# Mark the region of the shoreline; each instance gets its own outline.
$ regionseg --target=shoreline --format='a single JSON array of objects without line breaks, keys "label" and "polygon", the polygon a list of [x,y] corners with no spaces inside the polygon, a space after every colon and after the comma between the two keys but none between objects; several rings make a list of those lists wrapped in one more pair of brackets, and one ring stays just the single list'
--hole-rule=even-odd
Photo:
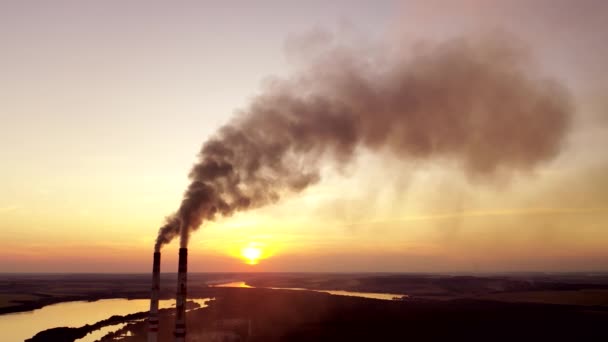
[{"label": "shoreline", "polygon": [[149,295],[143,296],[106,295],[100,295],[96,296],[76,296],[56,297],[42,298],[39,300],[31,302],[27,302],[14,306],[0,307],[0,316],[33,311],[52,305],[69,302],[76,302],[80,301],[87,302],[93,302],[106,299],[125,299],[129,300],[140,299],[149,299]]}]

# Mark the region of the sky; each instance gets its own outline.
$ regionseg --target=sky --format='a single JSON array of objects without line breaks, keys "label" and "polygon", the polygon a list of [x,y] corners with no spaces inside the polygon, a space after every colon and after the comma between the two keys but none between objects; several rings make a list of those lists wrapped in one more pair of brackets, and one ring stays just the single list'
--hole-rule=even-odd
[{"label": "sky", "polygon": [[[518,38],[541,73],[562,83],[572,95],[575,115],[558,155],[530,170],[487,181],[472,180],[459,166],[440,160],[393,160],[366,150],[342,170],[323,166],[320,182],[273,204],[203,224],[190,238],[190,271],[457,272],[536,271],[605,271],[608,264],[608,105],[608,6],[602,1],[490,1],[470,0],[438,1],[133,1],[1,1],[0,6],[0,164],[0,272],[148,272],[156,233],[167,215],[175,211],[188,184],[188,173],[202,144],[249,103],[275,78],[289,77],[308,54],[293,55],[293,42],[310,33],[327,32],[361,46],[404,46],[415,50],[419,44],[500,31]],[[177,242],[164,247],[163,271],[176,270]],[[242,250],[259,249],[262,259],[249,265]]]}]

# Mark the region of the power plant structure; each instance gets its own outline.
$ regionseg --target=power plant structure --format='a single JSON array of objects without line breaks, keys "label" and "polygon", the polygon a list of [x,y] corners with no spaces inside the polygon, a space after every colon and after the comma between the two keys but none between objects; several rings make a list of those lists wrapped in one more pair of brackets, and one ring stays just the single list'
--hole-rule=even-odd
[{"label": "power plant structure", "polygon": [[177,283],[176,306],[174,338],[174,342],[185,342],[186,332],[186,317],[185,313],[187,296],[187,260],[188,248],[179,248],[178,275]]},{"label": "power plant structure", "polygon": [[158,315],[159,303],[160,281],[160,261],[161,255],[159,251],[154,252],[153,259],[152,282],[151,296],[150,305],[150,310],[148,322],[149,327],[148,332],[148,342],[157,342],[158,338],[158,329],[159,319]]},{"label": "power plant structure", "polygon": [[[188,252],[187,248],[180,248],[179,253],[176,302],[174,342],[185,342],[186,334],[186,312],[187,290],[187,256]],[[158,312],[159,308],[160,276],[160,262],[161,256],[160,252],[154,252],[153,263],[152,290],[151,290],[150,311],[148,321],[148,342],[158,342],[159,322],[159,316]]]}]

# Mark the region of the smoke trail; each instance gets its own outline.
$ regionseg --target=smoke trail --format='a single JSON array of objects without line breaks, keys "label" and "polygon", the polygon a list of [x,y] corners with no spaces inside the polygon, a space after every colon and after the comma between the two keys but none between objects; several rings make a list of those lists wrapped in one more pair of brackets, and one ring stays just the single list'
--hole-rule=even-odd
[{"label": "smoke trail", "polygon": [[555,81],[544,79],[537,75],[525,52],[503,36],[479,40],[455,39],[436,45],[425,44],[415,53],[402,53],[387,57],[388,52],[366,53],[343,46],[328,48],[300,73],[287,80],[276,81],[203,145],[197,162],[189,174],[191,180],[178,211],[159,232],[157,248],[180,233],[182,247],[187,246],[189,233],[199,227],[203,220],[212,220],[217,216],[228,216],[237,211],[259,207],[279,200],[284,194],[300,191],[320,180],[320,164],[328,162],[339,168],[350,162],[358,149],[384,153],[394,158],[445,158],[457,161],[470,176],[492,176],[498,172],[529,170],[557,155],[569,127],[572,111],[568,92]]},{"label": "smoke trail", "polygon": [[166,218],[165,224],[159,229],[157,238],[155,244],[155,249],[154,247],[155,252],[159,252],[162,246],[170,242],[175,237],[179,235],[181,225],[181,221],[177,215],[174,214]]}]

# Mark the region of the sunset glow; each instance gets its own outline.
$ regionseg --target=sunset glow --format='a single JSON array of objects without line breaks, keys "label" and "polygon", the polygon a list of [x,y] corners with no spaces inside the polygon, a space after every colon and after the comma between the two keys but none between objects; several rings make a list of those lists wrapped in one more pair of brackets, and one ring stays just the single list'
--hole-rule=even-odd
[{"label": "sunset glow", "polygon": [[608,0],[498,0],[170,1],[164,0],[42,1],[0,0],[0,163],[0,328],[2,341],[109,341],[121,336],[127,342],[184,342],[197,340],[358,342],[405,340],[445,341],[532,340],[608,340],[608,43]]},{"label": "sunset glow", "polygon": [[250,245],[242,249],[241,253],[244,258],[245,258],[247,263],[251,265],[254,265],[258,263],[262,255],[262,249],[259,247],[254,246],[256,245]]},{"label": "sunset glow", "polygon": [[[220,150],[240,153],[232,161],[236,171],[231,180],[257,180],[256,184],[214,184],[215,188],[235,190],[221,198],[236,202],[235,195],[259,194],[258,202],[206,220],[190,236],[190,270],[197,272],[357,271],[459,272],[604,270],[608,264],[608,124],[605,95],[608,88],[605,5],[578,2],[442,1],[370,1],[301,2],[265,1],[265,6],[248,2],[189,2],[183,6],[138,0],[127,6],[120,1],[82,2],[0,2],[0,38],[3,42],[0,130],[0,240],[7,242],[0,251],[0,272],[141,272],[149,270],[149,256],[165,218],[178,210],[202,145],[221,136],[223,126],[233,122],[249,143],[223,141]],[[178,235],[163,248],[163,271],[176,269]],[[570,101],[563,106],[547,106],[546,121],[537,121],[542,115],[513,116],[520,109],[525,111],[562,99]],[[570,115],[566,121],[553,120],[554,109],[564,107]],[[399,107],[394,126],[381,116]],[[512,46],[515,59],[491,47]],[[497,68],[483,69],[475,79],[466,70],[491,65]],[[558,84],[569,96],[554,96],[552,83]],[[339,121],[353,107],[357,120]],[[491,35],[497,44],[476,44]],[[293,97],[298,100],[287,106],[283,99]],[[265,155],[251,157],[266,145]],[[507,40],[495,28],[514,36]],[[553,136],[551,141],[539,144],[538,139]],[[494,88],[481,85],[497,80]],[[510,81],[534,85],[525,88]],[[309,124],[304,118],[322,118]],[[489,100],[478,102],[483,92]],[[402,95],[402,89],[418,89]],[[243,121],[255,127],[240,127]]]}]

